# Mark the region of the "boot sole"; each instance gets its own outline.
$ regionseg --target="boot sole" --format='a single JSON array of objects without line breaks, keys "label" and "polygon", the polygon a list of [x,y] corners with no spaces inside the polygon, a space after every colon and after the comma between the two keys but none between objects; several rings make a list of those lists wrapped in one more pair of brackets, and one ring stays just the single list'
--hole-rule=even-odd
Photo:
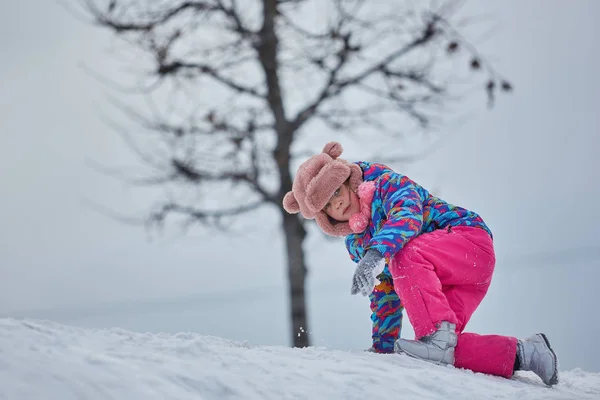
[{"label": "boot sole", "polygon": [[552,355],[554,363],[555,368],[554,369],[554,373],[549,382],[549,385],[554,385],[558,383],[558,363],[556,355],[550,344],[549,340],[548,339],[544,333],[540,333],[540,335],[543,339],[546,345],[550,351]]}]

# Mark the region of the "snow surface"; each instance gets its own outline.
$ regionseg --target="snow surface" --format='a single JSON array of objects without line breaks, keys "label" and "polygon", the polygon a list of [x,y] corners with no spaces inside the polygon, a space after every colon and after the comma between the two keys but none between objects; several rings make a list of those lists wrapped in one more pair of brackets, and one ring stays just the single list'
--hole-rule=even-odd
[{"label": "snow surface", "polygon": [[257,346],[194,333],[165,334],[161,333],[138,333],[117,329],[84,329],[46,321],[27,319],[0,319],[0,400],[69,399],[162,399],[362,399],[520,399],[600,399],[600,374],[579,370],[561,371],[559,384],[551,388],[545,387],[536,376],[529,372],[519,372],[510,380],[427,363],[396,354],[382,355],[361,351],[335,351],[317,347],[298,349],[285,347]]}]

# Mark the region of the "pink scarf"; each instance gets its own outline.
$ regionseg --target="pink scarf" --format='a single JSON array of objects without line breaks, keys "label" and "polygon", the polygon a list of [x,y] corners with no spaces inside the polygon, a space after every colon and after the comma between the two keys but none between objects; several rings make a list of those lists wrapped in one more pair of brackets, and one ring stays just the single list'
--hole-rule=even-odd
[{"label": "pink scarf", "polygon": [[360,204],[360,211],[351,216],[349,220],[349,225],[354,233],[362,233],[367,227],[371,218],[372,201],[376,187],[374,181],[367,181],[362,183],[358,186],[357,193]]}]

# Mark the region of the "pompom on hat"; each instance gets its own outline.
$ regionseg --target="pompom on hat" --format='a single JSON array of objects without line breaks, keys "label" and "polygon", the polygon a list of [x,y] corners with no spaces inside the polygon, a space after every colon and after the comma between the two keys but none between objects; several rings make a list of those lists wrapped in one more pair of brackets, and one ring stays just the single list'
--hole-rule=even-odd
[{"label": "pompom on hat", "polygon": [[315,219],[320,228],[327,234],[331,236],[345,236],[354,232],[349,222],[340,222],[332,221],[323,209],[338,188],[349,179],[349,188],[357,194],[359,185],[363,182],[363,174],[360,166],[339,158],[343,150],[342,145],[337,142],[329,142],[324,147],[321,153],[313,156],[301,164],[298,170],[290,192],[286,193],[283,200],[283,206],[286,211],[291,214],[301,213],[304,218]]}]

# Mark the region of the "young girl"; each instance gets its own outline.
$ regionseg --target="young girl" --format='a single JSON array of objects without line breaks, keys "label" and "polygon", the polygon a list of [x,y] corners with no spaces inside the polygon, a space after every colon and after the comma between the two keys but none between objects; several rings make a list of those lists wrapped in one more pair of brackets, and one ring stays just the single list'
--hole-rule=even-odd
[{"label": "young girl", "polygon": [[[466,325],[488,290],[495,265],[495,257],[492,233],[481,217],[476,213],[441,200],[410,179],[381,164],[361,161],[354,164],[339,158],[343,148],[338,142],[329,142],[321,153],[312,157],[300,165],[291,191],[284,196],[283,205],[288,213],[301,213],[306,219],[315,219],[319,227],[330,236],[346,236],[345,243],[352,260],[358,263],[351,287],[351,294],[370,295],[373,325],[373,351],[381,353],[398,352],[431,362],[509,378],[517,370],[533,371],[548,386],[558,383],[557,358],[545,335],[540,333],[523,340],[506,336],[463,333]],[[400,339],[400,328],[404,308],[415,331],[415,340]]]}]

